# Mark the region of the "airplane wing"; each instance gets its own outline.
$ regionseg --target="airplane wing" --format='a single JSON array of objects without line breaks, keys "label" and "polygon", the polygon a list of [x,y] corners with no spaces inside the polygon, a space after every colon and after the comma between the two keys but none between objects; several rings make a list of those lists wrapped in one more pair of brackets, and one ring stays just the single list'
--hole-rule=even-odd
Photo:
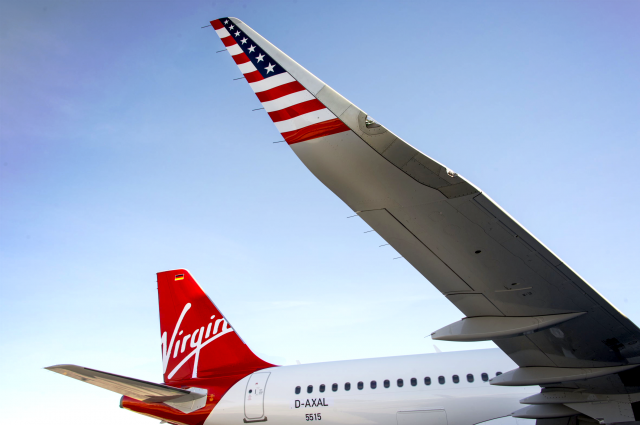
[{"label": "airplane wing", "polygon": [[433,338],[463,341],[492,340],[521,367],[492,379],[494,385],[542,385],[546,388],[580,389],[595,392],[621,394],[640,390],[640,372],[633,368],[640,362],[640,329],[479,188],[461,176],[411,146],[290,58],[238,18],[224,18],[210,22],[286,141],[311,172],[361,217],[465,315],[465,319],[435,332]]},{"label": "airplane wing", "polygon": [[53,365],[45,369],[85,382],[144,402],[165,402],[173,400],[175,402],[184,402],[201,398],[207,396],[200,393],[145,381],[109,373],[74,365]]}]

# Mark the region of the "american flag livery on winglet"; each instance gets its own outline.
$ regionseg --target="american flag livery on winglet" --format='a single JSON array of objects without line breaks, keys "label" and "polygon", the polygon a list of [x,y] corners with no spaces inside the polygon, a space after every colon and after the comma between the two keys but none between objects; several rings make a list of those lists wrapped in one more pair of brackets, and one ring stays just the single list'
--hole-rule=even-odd
[{"label": "american flag livery on winglet", "polygon": [[233,18],[224,18],[210,22],[253,90],[287,143],[292,144],[351,130],[345,124],[308,90],[278,63],[258,42],[248,35],[246,29],[241,28],[242,23]]}]

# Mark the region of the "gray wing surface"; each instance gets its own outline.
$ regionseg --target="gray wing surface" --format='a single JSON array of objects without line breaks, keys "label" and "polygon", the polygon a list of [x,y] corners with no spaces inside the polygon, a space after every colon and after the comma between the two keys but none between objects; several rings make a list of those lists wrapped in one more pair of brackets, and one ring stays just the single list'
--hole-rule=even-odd
[{"label": "gray wing surface", "polygon": [[[351,130],[289,145],[314,175],[339,197],[395,249],[468,318],[436,333],[440,339],[463,340],[492,340],[522,368],[543,368],[551,378],[539,383],[547,387],[580,388],[609,393],[640,391],[640,373],[629,369],[640,362],[640,329],[482,191],[471,183],[413,147],[384,127],[367,119],[367,114],[347,100],[290,58],[237,18],[229,18],[342,121]],[[513,376],[507,373],[492,382],[499,385],[508,385]],[[581,368],[587,372],[576,373],[575,368]]]}]

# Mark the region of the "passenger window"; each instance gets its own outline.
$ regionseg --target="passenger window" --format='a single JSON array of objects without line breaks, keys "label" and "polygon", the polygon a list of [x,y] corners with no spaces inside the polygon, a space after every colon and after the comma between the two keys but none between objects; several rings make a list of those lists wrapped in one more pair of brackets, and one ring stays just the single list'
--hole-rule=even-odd
[{"label": "passenger window", "polygon": [[452,379],[455,384],[459,383],[460,380],[458,375],[454,375],[453,374]]},{"label": "passenger window", "polygon": [[439,376],[438,379],[439,384],[445,384],[445,380],[444,376]]},{"label": "passenger window", "polygon": [[370,385],[371,389],[376,389],[377,387],[377,383],[374,379],[373,381],[371,381]]},{"label": "passenger window", "polygon": [[346,391],[349,391],[351,387],[351,385],[348,381],[347,383],[345,383],[344,387]]},{"label": "passenger window", "polygon": [[424,380],[425,385],[431,385],[431,378],[429,377],[425,377]]},{"label": "passenger window", "polygon": [[403,387],[403,379],[398,379],[397,382],[397,386],[399,387]]},{"label": "passenger window", "polygon": [[496,371],[496,376],[498,376],[502,374],[502,372],[498,371],[497,373]]},{"label": "passenger window", "polygon": [[357,386],[358,390],[362,390],[364,386],[363,382],[361,381],[360,380],[357,384]]},{"label": "passenger window", "polygon": [[313,386],[311,385],[310,384],[307,388],[307,393],[312,393],[313,391]]},{"label": "passenger window", "polygon": [[300,386],[296,386],[295,389],[295,394],[300,394],[301,390],[301,387]]},{"label": "passenger window", "polygon": [[385,388],[389,388],[390,386],[390,381],[388,380],[384,380],[383,384]]},{"label": "passenger window", "polygon": [[482,381],[487,382],[489,379],[488,374],[486,373],[482,373],[481,376]]},{"label": "passenger window", "polygon": [[416,386],[417,384],[417,379],[415,378],[411,378],[410,382],[412,386]]},{"label": "passenger window", "polygon": [[338,390],[338,385],[339,384],[335,383],[333,384],[332,385],[332,391],[335,392]]},{"label": "passenger window", "polygon": [[467,380],[469,383],[473,383],[474,381],[474,375],[472,374],[467,374]]},{"label": "passenger window", "polygon": [[319,388],[319,390],[321,393],[325,392],[325,385],[323,384],[321,384]]}]

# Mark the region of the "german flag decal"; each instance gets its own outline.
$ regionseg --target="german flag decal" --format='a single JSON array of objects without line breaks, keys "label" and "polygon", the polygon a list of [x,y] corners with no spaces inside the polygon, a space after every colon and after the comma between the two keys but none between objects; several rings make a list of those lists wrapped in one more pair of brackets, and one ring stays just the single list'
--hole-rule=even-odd
[{"label": "german flag decal", "polygon": [[175,281],[183,280],[184,278],[184,274],[177,274],[179,275],[175,275]]}]

